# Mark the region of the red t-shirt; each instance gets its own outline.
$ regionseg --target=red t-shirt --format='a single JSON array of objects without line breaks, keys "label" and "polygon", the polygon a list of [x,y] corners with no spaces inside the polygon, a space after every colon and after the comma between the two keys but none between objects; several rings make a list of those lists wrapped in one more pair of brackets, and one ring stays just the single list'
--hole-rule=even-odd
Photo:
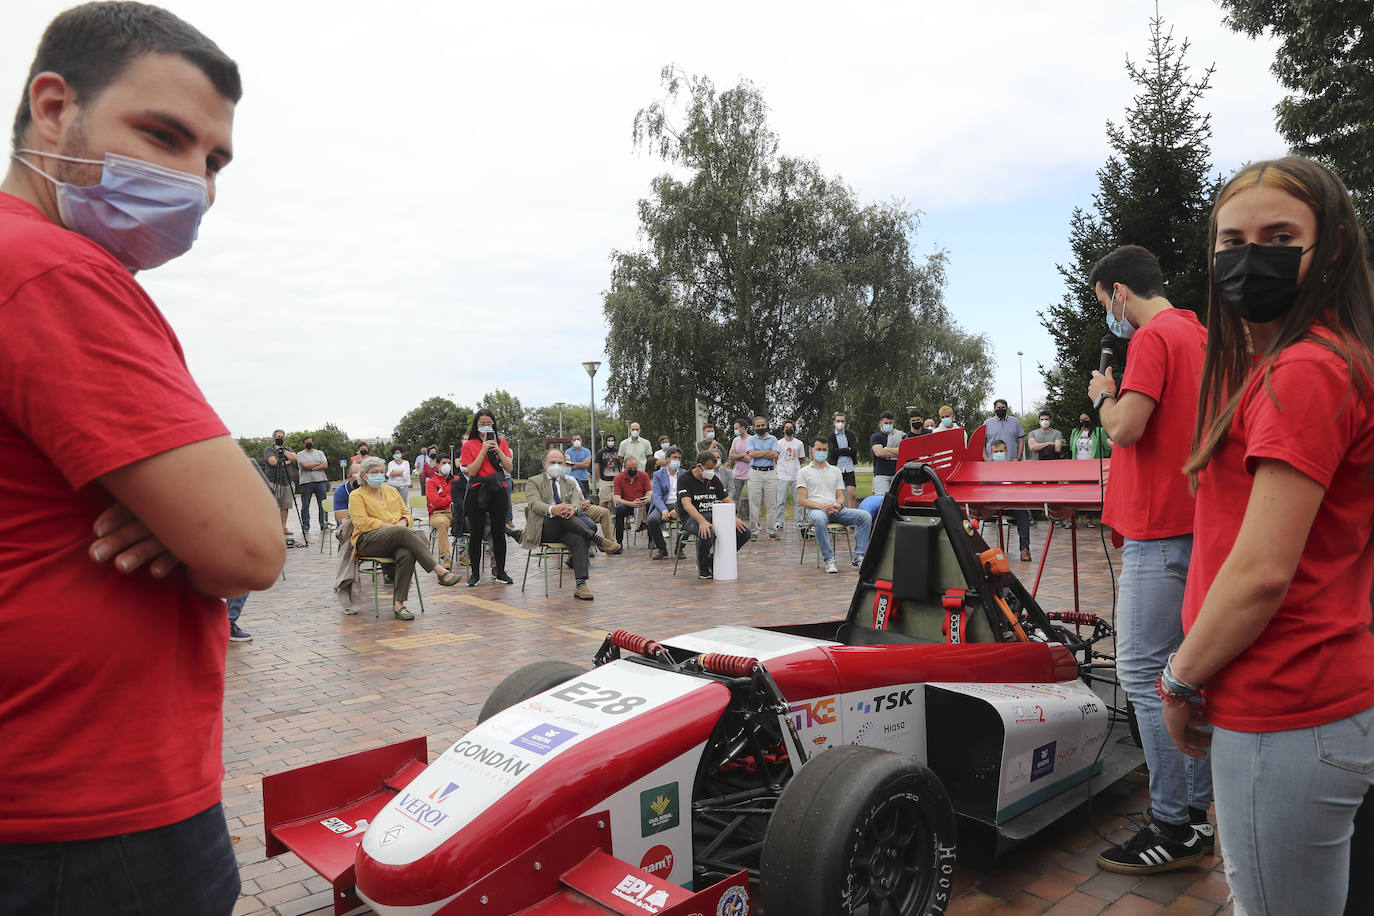
[{"label": "red t-shirt", "polygon": [[0,842],[69,841],[151,829],[183,820],[221,801],[222,707],[228,628],[224,602],[195,593],[182,572],[159,582],[143,571],[126,576],[88,559],[92,522],[113,500],[96,478],[133,462],[228,432],[188,373],[178,340],[160,312],[127,270],[101,247],[48,221],[36,208],[0,192],[0,452],[11,457],[12,472],[0,476]]},{"label": "red t-shirt", "polygon": [[615,477],[613,485],[613,494],[631,502],[648,494],[651,485],[650,476],[642,471],[637,472],[634,479],[629,478],[628,474],[622,471]]},{"label": "red t-shirt", "polygon": [[1310,530],[1299,564],[1280,608],[1254,643],[1206,683],[1211,720],[1219,726],[1238,731],[1267,731],[1303,728],[1335,721],[1374,705],[1374,635],[1369,632],[1371,583],[1374,579],[1374,483],[1368,475],[1374,463],[1374,407],[1351,391],[1347,362],[1318,344],[1302,341],[1280,353],[1269,376],[1270,395],[1261,370],[1249,378],[1227,440],[1199,476],[1194,546],[1183,611],[1185,629],[1195,622],[1206,594],[1234,544],[1247,507],[1258,460],[1279,459],[1322,485],[1327,491]]},{"label": "red t-shirt", "polygon": [[1192,531],[1194,502],[1187,477],[1181,472],[1190,452],[1207,333],[1191,310],[1172,307],[1161,312],[1133,335],[1119,392],[1136,391],[1157,402],[1141,438],[1131,445],[1113,447],[1103,514],[1103,522],[1123,536],[1137,541],[1186,535]]},{"label": "red t-shirt", "polygon": [[[470,438],[464,441],[460,455],[460,464],[465,468],[478,457],[479,453],[484,453],[484,443],[479,439]],[[477,475],[472,475],[470,486],[477,486],[481,483],[475,478],[503,473],[503,469],[498,464],[493,464],[488,454],[479,469]],[[506,439],[498,435],[498,449],[507,456],[513,454]]]},{"label": "red t-shirt", "polygon": [[430,477],[426,487],[427,508],[430,513],[450,511],[452,502],[450,481],[436,471],[434,475]]}]

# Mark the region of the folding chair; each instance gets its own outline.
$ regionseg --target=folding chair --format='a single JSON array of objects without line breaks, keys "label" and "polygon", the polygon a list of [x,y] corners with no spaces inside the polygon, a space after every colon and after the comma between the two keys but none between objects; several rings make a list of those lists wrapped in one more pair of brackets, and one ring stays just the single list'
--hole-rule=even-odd
[{"label": "folding chair", "polygon": [[563,561],[565,557],[570,557],[570,550],[567,545],[561,542],[545,542],[538,545],[527,553],[527,558],[520,591],[525,592],[531,558],[538,556],[544,574],[545,596],[549,597],[549,565],[550,559],[558,566],[559,576],[559,587],[563,588],[564,565]]},{"label": "folding chair", "polygon": [[[843,534],[852,561],[854,557],[852,540],[848,525],[833,522],[826,525],[830,535],[832,548],[837,545],[837,537]],[[798,565],[804,564],[804,560],[807,542],[815,540],[814,526],[812,522],[807,522],[802,525],[800,533],[801,541],[801,552]],[[820,569],[822,559],[819,549],[816,550],[816,567]]]},{"label": "folding chair", "polygon": [[[385,572],[384,566],[392,565],[394,574],[394,559],[387,557],[359,557],[357,561],[359,574],[366,573],[370,574],[374,590],[374,613],[376,617],[380,618],[378,576]],[[418,596],[422,615],[424,612],[423,597],[419,585],[418,577],[414,577],[411,582]]]}]

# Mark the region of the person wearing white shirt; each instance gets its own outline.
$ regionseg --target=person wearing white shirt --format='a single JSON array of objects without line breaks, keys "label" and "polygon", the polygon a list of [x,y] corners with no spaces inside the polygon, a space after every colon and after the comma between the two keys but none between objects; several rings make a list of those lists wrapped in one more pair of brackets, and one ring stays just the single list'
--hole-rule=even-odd
[{"label": "person wearing white shirt", "polygon": [[825,437],[817,437],[813,443],[812,462],[801,469],[797,481],[797,495],[800,506],[805,510],[828,574],[838,573],[827,527],[831,522],[855,527],[855,554],[851,565],[856,567],[861,564],[871,533],[872,517],[861,509],[845,507],[846,489],[842,471],[827,463],[830,441]]},{"label": "person wearing white shirt", "polygon": [[403,506],[409,507],[409,492],[411,480],[411,467],[409,462],[404,459],[402,450],[399,446],[392,449],[392,461],[387,465],[386,474],[386,484],[396,489],[401,497]]},{"label": "person wearing white shirt", "polygon": [[794,510],[794,520],[799,526],[803,520],[803,513],[797,501],[797,476],[806,457],[805,445],[795,434],[795,423],[785,420],[783,438],[778,441],[777,475],[778,479],[775,510],[772,517],[776,520],[776,526],[780,531],[785,521],[785,507],[788,494],[791,493]]}]

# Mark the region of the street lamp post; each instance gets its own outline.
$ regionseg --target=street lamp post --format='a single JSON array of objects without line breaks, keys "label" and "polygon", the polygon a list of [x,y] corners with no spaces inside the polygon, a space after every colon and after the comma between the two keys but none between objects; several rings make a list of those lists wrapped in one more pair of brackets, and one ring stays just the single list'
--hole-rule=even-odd
[{"label": "street lamp post", "polygon": [[597,440],[595,434],[595,408],[594,377],[601,364],[601,361],[586,361],[582,363],[589,376],[589,386],[591,395],[590,408],[590,437],[589,441],[595,450]]},{"label": "street lamp post", "polygon": [[563,417],[563,410],[567,403],[559,401],[555,405],[559,411],[559,437],[561,440],[564,436]]},{"label": "street lamp post", "polygon": [[1020,412],[1023,416],[1025,412],[1024,405],[1024,395],[1023,374],[1022,363],[1023,351],[1017,351],[1018,359],[1018,381],[1020,392]]}]

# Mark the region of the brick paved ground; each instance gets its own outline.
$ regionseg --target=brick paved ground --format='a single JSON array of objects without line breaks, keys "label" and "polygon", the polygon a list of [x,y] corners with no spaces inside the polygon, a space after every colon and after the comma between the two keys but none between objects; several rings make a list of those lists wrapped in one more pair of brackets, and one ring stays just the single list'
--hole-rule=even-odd
[{"label": "brick paved ground", "polygon": [[[845,563],[840,576],[826,576],[811,565],[798,566],[798,540],[756,542],[742,551],[738,583],[697,581],[689,559],[673,579],[671,562],[650,562],[643,534],[638,546],[621,556],[593,560],[593,603],[572,600],[570,578],[546,600],[534,566],[528,592],[518,586],[526,554],[509,542],[508,568],[517,584],[440,589],[429,576],[420,578],[427,610],[410,624],[390,619],[383,594],[383,617],[343,616],[332,595],[333,558],[312,548],[288,551],[286,578],[269,591],[251,596],[240,623],[256,637],[252,643],[230,645],[225,709],[224,802],[242,871],[243,895],[234,914],[325,914],[331,901],[327,884],[294,856],[263,857],[261,776],[416,735],[427,735],[432,758],[470,727],[492,687],[510,670],[543,657],[586,663],[608,630],[623,626],[657,638],[720,623],[786,624],[842,615],[856,578]],[[1141,811],[1147,803],[1141,778],[1135,773],[1098,797],[1090,816],[1084,808],[998,859],[980,850],[961,849],[957,898],[949,913],[1208,914],[1230,911],[1219,858],[1208,858],[1198,868],[1142,879],[1100,872],[1094,861],[1099,850],[1131,834],[1124,813]],[[1083,607],[1106,614],[1111,606],[1111,585],[1098,530],[1079,532]],[[1039,596],[1047,611],[1072,608],[1066,532],[1058,530]],[[1026,583],[1033,581],[1035,565],[1012,562]],[[1032,529],[1038,564],[1046,525]]]}]

